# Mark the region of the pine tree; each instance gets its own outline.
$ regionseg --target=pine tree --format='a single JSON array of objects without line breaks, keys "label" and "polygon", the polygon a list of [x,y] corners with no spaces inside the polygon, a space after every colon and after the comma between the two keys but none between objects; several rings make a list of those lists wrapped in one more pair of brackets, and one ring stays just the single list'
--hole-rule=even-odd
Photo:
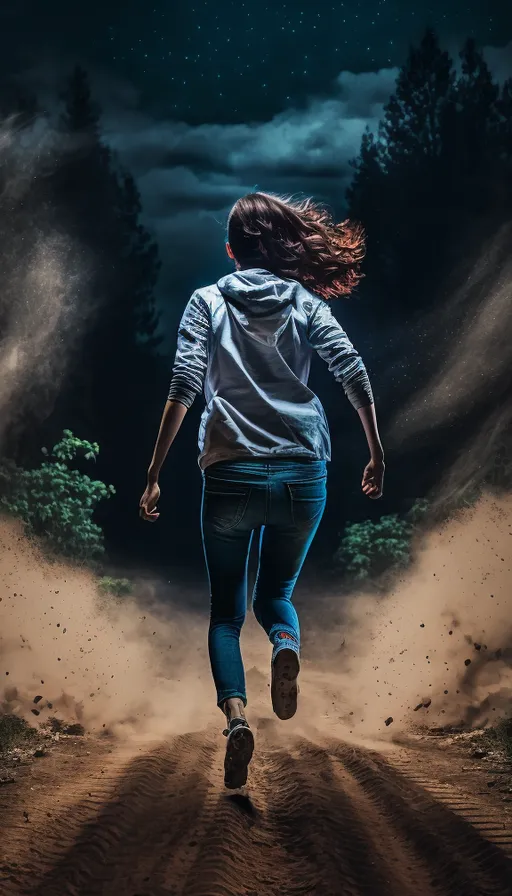
[{"label": "pine tree", "polygon": [[363,222],[373,210],[371,199],[372,190],[380,183],[381,190],[384,185],[382,169],[379,160],[379,148],[372,134],[367,127],[362,138],[359,156],[350,162],[355,172],[352,180],[347,190],[347,197],[353,217]]},{"label": "pine tree", "polygon": [[494,223],[498,208],[503,207],[504,173],[499,164],[499,155],[506,156],[508,108],[506,86],[501,97],[483,56],[472,40],[467,40],[461,52],[461,74],[457,78],[450,56],[440,48],[435,32],[428,28],[418,47],[412,47],[397,79],[395,92],[388,102],[376,137],[370,134],[364,136],[353,182],[347,195],[351,215],[361,219],[368,232],[369,257],[367,263],[368,278],[361,291],[378,289],[388,316],[409,314],[430,304],[432,294],[456,266],[464,248],[468,251],[473,241],[484,238]]},{"label": "pine tree", "polygon": [[428,297],[430,272],[437,267],[442,239],[437,218],[440,199],[441,171],[446,114],[454,82],[453,66],[449,55],[440,48],[435,33],[429,28],[418,47],[411,47],[407,60],[398,75],[395,92],[385,107],[377,135],[364,134],[359,159],[355,162],[356,174],[347,195],[350,215],[361,219],[368,233],[367,279],[361,292],[378,290],[383,316],[389,319],[415,310],[410,300],[413,294],[416,306],[420,304],[422,294]]},{"label": "pine tree", "polygon": [[[371,304],[373,295],[381,305],[381,325],[372,345],[373,361],[377,384],[383,371],[379,400],[384,415],[388,402],[395,410],[420,382],[426,382],[460,332],[460,321],[485,298],[476,287],[461,292],[462,300],[452,303],[442,331],[436,333],[431,314],[449,298],[452,284],[459,288],[485,243],[511,218],[512,198],[512,79],[499,92],[483,56],[472,41],[466,41],[461,53],[461,73],[457,77],[449,56],[441,50],[433,33],[428,30],[418,48],[413,48],[398,76],[396,90],[387,105],[377,136],[365,134],[348,197],[350,214],[361,219],[367,230],[369,255],[361,290]],[[446,463],[449,448],[456,453],[487,417],[488,397],[450,431],[450,446],[440,429],[425,437],[424,454],[420,445],[414,447],[410,474],[414,479],[421,468],[424,482]],[[505,378],[499,387],[503,396],[511,393]],[[503,258],[493,268],[499,277]]]},{"label": "pine tree", "polygon": [[396,171],[401,179],[407,170],[411,174],[424,174],[441,153],[442,141],[441,121],[444,107],[454,82],[453,64],[449,54],[441,49],[435,31],[427,29],[418,47],[411,47],[406,63],[399,71],[395,92],[386,106],[379,131],[379,156],[385,170],[391,175]]},{"label": "pine tree", "polygon": [[456,148],[456,158],[457,168],[453,173],[460,186],[459,197],[459,204],[466,209],[470,200],[472,212],[485,213],[493,199],[493,183],[495,175],[497,110],[496,105],[500,89],[493,81],[490,71],[482,53],[478,51],[474,39],[468,39],[461,52],[462,72],[456,83],[454,90],[458,122],[458,138]]},{"label": "pine tree", "polygon": [[383,306],[384,298],[393,287],[393,275],[388,242],[383,224],[383,211],[388,208],[393,199],[388,190],[388,178],[383,169],[380,159],[379,145],[374,136],[367,128],[362,138],[360,153],[357,159],[351,160],[350,164],[354,169],[354,175],[347,192],[347,199],[351,218],[360,221],[365,228],[367,247],[367,254],[364,264],[365,276],[372,285],[371,294],[365,289],[365,280],[360,291],[360,299],[375,310],[381,298]]}]

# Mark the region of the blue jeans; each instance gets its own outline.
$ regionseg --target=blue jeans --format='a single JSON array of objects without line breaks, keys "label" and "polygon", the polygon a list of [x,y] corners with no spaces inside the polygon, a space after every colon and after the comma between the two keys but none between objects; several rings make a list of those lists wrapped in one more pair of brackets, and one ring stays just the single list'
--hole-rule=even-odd
[{"label": "blue jeans", "polygon": [[255,616],[272,643],[278,632],[287,632],[300,643],[300,627],[292,596],[295,584],[325,509],[327,472],[325,461],[298,460],[291,457],[215,463],[207,467],[203,474],[203,492],[201,514],[202,537],[210,585],[211,611],[208,642],[210,661],[220,707],[227,698],[238,697],[247,705],[244,671],[240,649],[240,632],[245,619],[247,603],[247,573],[249,554],[254,531],[259,529],[259,560],[252,604]]}]

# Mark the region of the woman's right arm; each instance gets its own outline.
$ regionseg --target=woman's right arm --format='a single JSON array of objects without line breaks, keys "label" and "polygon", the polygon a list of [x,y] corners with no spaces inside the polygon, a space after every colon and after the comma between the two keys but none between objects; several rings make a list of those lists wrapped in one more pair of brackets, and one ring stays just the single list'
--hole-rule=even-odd
[{"label": "woman's right arm", "polygon": [[370,452],[370,461],[365,468],[362,481],[362,490],[366,496],[374,499],[382,497],[385,466],[384,461],[384,450],[380,439],[376,417],[375,406],[373,402],[357,409],[364,429]]}]

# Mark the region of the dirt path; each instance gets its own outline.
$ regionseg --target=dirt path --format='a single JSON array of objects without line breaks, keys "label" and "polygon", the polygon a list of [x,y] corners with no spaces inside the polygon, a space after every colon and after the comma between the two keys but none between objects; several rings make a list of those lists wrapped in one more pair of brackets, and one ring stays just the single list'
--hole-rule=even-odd
[{"label": "dirt path", "polygon": [[21,767],[16,782],[0,787],[0,893],[4,896],[210,896],[364,896],[512,896],[512,804],[500,802],[476,770],[466,770],[463,761],[424,746],[399,747],[385,753],[354,747],[333,738],[314,741],[292,737],[285,745],[275,736],[272,722],[260,726],[247,792],[231,794],[222,786],[222,758],[225,741],[216,729],[180,736],[156,745],[116,746],[107,739],[70,738],[60,742],[46,755]]}]

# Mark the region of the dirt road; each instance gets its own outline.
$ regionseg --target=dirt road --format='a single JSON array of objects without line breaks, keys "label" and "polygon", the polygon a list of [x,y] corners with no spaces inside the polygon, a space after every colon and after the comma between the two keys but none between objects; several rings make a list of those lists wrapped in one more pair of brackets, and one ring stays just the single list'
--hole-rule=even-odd
[{"label": "dirt road", "polygon": [[5,896],[172,896],[291,896],[299,893],[320,896],[484,896],[512,895],[512,805],[494,794],[475,770],[465,771],[461,760],[427,748],[399,747],[383,754],[324,737],[318,742],[295,736],[283,743],[272,722],[263,720],[257,731],[257,747],[246,792],[231,794],[222,787],[223,738],[216,729],[183,735],[159,744],[120,746],[106,739],[68,738],[55,745],[48,754],[19,768],[16,780],[0,788],[0,892]]}]

